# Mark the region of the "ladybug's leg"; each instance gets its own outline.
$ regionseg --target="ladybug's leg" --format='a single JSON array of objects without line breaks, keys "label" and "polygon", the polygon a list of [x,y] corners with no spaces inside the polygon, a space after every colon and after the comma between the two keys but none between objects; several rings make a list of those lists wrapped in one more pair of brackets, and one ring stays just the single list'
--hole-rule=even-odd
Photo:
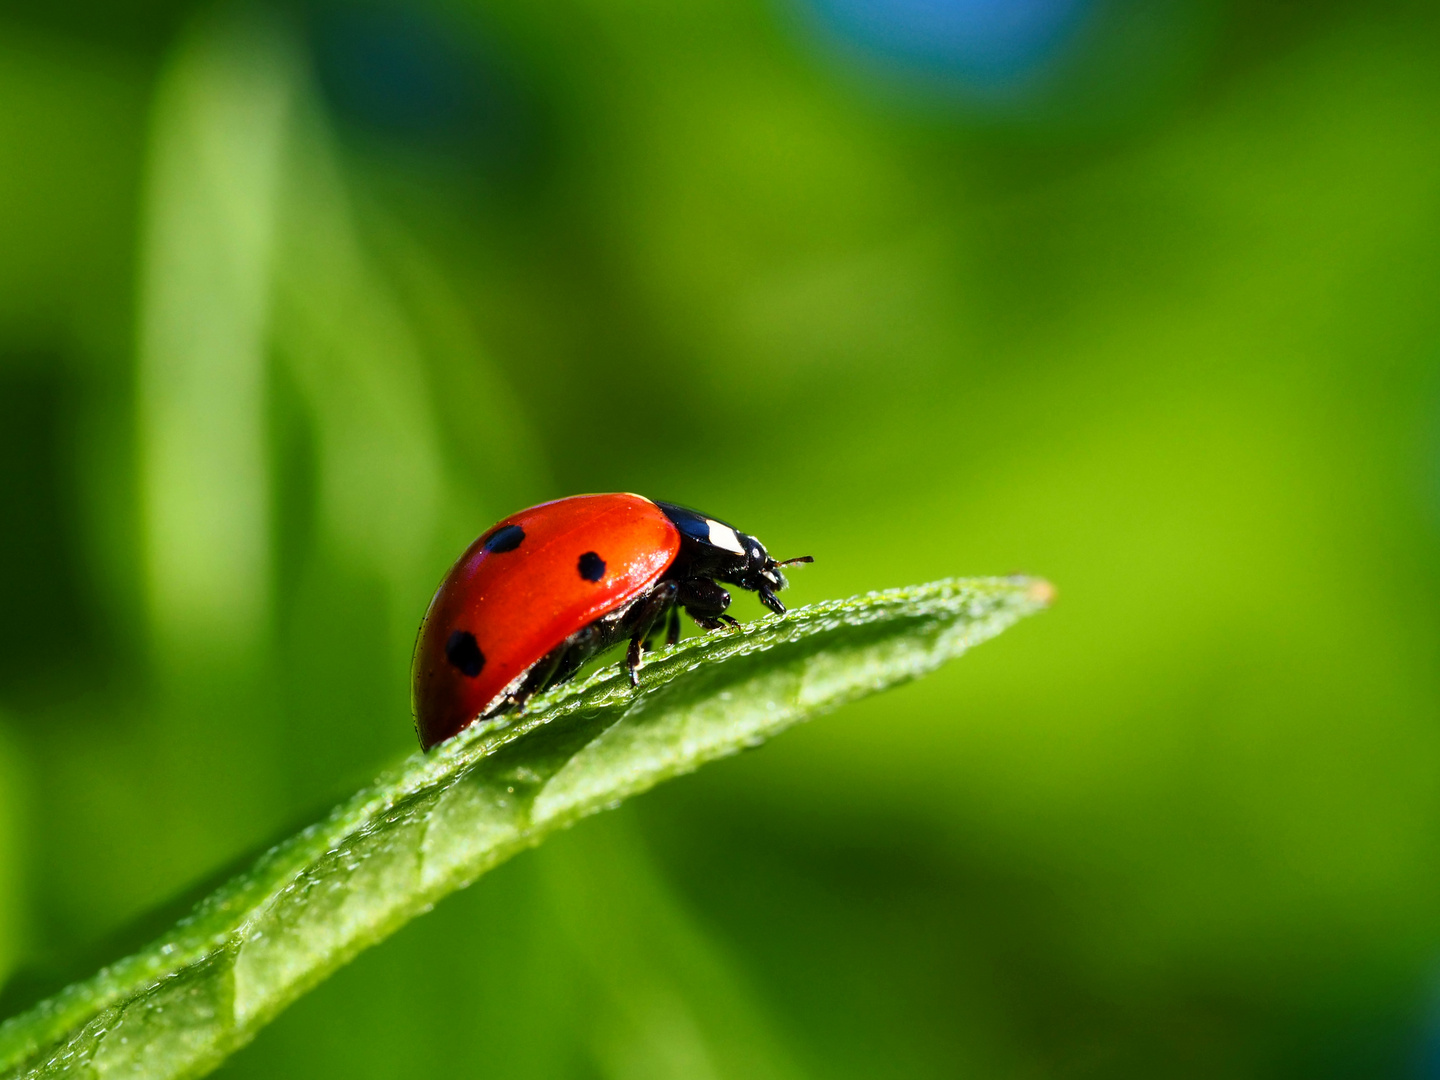
[{"label": "ladybug's leg", "polygon": [[567,655],[571,650],[571,643],[567,640],[548,653],[533,665],[520,687],[510,695],[509,700],[519,711],[523,711],[529,700],[537,693],[550,684]]},{"label": "ladybug's leg", "polygon": [[684,606],[687,614],[703,629],[710,631],[718,629],[723,625],[738,626],[738,621],[724,613],[730,602],[730,593],[709,578],[692,578],[679,583],[678,603]]},{"label": "ladybug's leg", "polygon": [[638,670],[641,665],[643,640],[639,637],[631,639],[626,653],[625,664],[628,677],[633,687],[639,687]]},{"label": "ladybug's leg", "polygon": [[682,629],[679,606],[672,603],[665,612],[658,616],[655,623],[645,641],[644,650],[650,651],[658,647],[660,643],[672,647],[678,643],[681,637]]},{"label": "ladybug's leg", "polygon": [[673,607],[678,589],[677,583],[669,581],[662,583],[637,602],[626,615],[626,621],[632,628],[625,664],[632,686],[639,686],[638,674],[644,645],[655,626]]},{"label": "ladybug's leg", "polygon": [[560,663],[547,682],[546,688],[560,684],[573,677],[593,653],[593,649],[587,647],[588,643],[574,643],[572,638],[572,644],[565,651]]},{"label": "ladybug's leg", "polygon": [[758,597],[767,608],[779,616],[785,614],[786,608],[784,604],[768,586],[762,586],[757,592]]}]

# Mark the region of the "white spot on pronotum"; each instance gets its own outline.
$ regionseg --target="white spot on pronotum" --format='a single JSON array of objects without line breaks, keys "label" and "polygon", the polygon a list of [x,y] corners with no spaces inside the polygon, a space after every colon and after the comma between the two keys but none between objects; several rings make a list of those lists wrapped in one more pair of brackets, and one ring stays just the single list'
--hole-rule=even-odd
[{"label": "white spot on pronotum", "polygon": [[725,524],[712,520],[707,519],[709,530],[709,540],[713,545],[740,555],[745,555],[745,550],[734,530]]}]

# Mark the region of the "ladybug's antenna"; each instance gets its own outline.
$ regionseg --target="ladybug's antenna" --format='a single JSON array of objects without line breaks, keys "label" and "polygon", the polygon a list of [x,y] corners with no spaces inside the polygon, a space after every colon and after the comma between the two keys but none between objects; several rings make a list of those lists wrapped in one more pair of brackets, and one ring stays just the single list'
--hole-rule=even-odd
[{"label": "ladybug's antenna", "polygon": [[776,567],[784,567],[802,564],[813,563],[813,556],[806,556],[792,558],[781,562],[776,563]]}]

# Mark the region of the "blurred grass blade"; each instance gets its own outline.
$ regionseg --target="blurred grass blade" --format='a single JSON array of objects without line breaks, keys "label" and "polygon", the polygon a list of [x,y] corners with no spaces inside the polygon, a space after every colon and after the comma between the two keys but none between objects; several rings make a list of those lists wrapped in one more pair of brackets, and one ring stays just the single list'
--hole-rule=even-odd
[{"label": "blurred grass blade", "polygon": [[144,481],[149,588],[162,656],[188,655],[198,649],[208,657],[232,658],[253,648],[268,620],[270,561],[264,393],[273,255],[285,136],[295,95],[295,61],[284,33],[262,18],[219,13],[188,38],[163,76],[156,100],[147,207],[138,396]]},{"label": "blurred grass blade", "polygon": [[413,645],[413,610],[403,599],[425,594],[439,559],[433,549],[444,507],[455,502],[474,510],[472,496],[447,482],[437,419],[426,375],[422,329],[405,309],[366,244],[356,220],[345,172],[329,131],[312,98],[307,96],[298,107],[282,190],[282,237],[277,246],[274,343],[279,357],[293,377],[314,419],[318,453],[318,513],[325,540],[346,563],[367,568],[388,584],[404,653]]},{"label": "blurred grass blade", "polygon": [[635,691],[615,666],[538,698],[528,713],[476,726],[428,756],[418,754],[315,824],[273,849],[150,946],[0,1026],[0,1066],[5,1076],[194,1077],[216,1065],[307,989],[455,889],[558,828],[716,758],[753,746],[800,720],[926,673],[1048,602],[1050,587],[1033,579],[952,580],[814,605],[730,631],[692,638],[653,657]]}]

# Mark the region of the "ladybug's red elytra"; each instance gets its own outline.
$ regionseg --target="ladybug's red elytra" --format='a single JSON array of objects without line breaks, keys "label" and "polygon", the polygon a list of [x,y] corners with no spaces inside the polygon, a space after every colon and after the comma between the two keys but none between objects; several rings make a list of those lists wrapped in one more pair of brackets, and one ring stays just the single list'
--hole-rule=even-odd
[{"label": "ladybug's red elytra", "polygon": [[477,719],[522,706],[537,692],[573,676],[587,659],[622,640],[630,640],[624,663],[634,686],[643,651],[662,628],[669,645],[680,640],[680,608],[706,631],[738,623],[725,613],[731,598],[721,581],[755,592],[768,609],[780,615],[786,609],[775,594],[788,585],[780,567],[813,561],[807,556],[776,562],[760,541],[720,520],[683,507],[628,493],[575,496],[534,506],[501,520],[472,543],[440,584],[421,625],[413,661],[413,704],[418,740],[426,750],[451,737]]}]

